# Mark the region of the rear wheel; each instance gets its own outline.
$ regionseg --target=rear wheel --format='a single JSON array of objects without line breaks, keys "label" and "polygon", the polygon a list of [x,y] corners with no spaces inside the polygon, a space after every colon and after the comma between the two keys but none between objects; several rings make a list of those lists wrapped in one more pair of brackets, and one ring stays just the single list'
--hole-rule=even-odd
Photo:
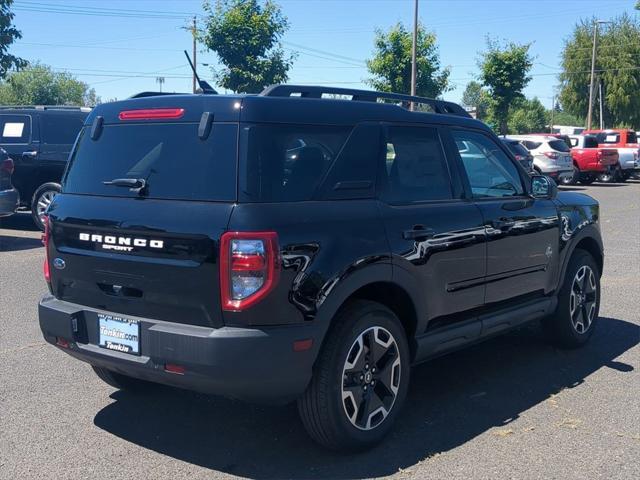
[{"label": "rear wheel", "polygon": [[616,166],[615,167],[606,172],[603,173],[598,176],[598,180],[603,183],[613,183],[617,181],[619,177],[620,166]]},{"label": "rear wheel", "polygon": [[37,189],[32,198],[31,207],[32,217],[36,225],[39,229],[44,231],[44,223],[47,209],[52,202],[54,197],[60,192],[61,188],[59,184],[55,183],[45,183]]},{"label": "rear wheel", "polygon": [[347,305],[338,315],[318,359],[311,382],[303,396],[298,400],[298,409],[305,428],[315,441],[328,448],[335,450],[363,450],[381,441],[391,428],[405,400],[409,379],[409,350],[404,330],[395,314],[384,306],[375,302],[358,300]]},{"label": "rear wheel", "polygon": [[592,334],[598,317],[600,302],[600,275],[599,270],[591,254],[578,248],[573,254],[569,262],[562,287],[558,296],[558,304],[555,314],[545,320],[545,327],[551,339],[560,345],[569,348],[576,348],[586,343]]},{"label": "rear wheel", "polygon": [[120,390],[138,393],[143,393],[155,387],[156,385],[150,382],[123,375],[101,367],[91,366],[93,370],[99,378],[109,385]]}]

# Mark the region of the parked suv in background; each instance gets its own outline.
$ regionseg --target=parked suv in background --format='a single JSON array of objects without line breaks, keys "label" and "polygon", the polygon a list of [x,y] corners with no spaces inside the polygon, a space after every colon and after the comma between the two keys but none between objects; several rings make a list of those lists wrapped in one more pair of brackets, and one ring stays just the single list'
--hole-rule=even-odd
[{"label": "parked suv in background", "polygon": [[[529,176],[486,125],[470,118],[460,106],[448,102],[371,91],[283,85],[268,88],[260,95],[182,95],[139,98],[99,105],[87,119],[71,157],[61,193],[54,198],[46,218],[44,274],[51,293],[39,303],[39,323],[46,341],[91,366],[99,377],[116,388],[145,390],[154,382],[253,401],[283,403],[295,400],[306,429],[318,443],[338,450],[366,448],[382,439],[398,416],[407,392],[411,365],[510,330],[531,321],[542,320],[553,341],[568,347],[582,346],[593,333],[598,314],[603,256],[598,203],[587,195],[558,191],[554,182],[542,175]],[[433,113],[402,109],[411,102],[425,104]]]},{"label": "parked suv in background", "polygon": [[59,183],[67,163],[69,153],[76,138],[90,109],[78,107],[48,106],[34,106],[32,107],[0,107],[0,146],[8,152],[15,164],[13,182],[20,195],[21,206],[31,209],[34,221],[40,229],[44,229],[43,222],[44,212],[54,196],[60,189]]},{"label": "parked suv in background", "polygon": [[517,140],[513,140],[506,138],[501,138],[502,142],[506,145],[509,150],[514,156],[515,158],[527,172],[533,172],[533,157],[529,151]]},{"label": "parked suv in background", "polygon": [[14,213],[19,201],[19,195],[17,191],[13,186],[12,181],[12,176],[14,169],[14,164],[12,159],[8,155],[6,151],[0,148],[0,217],[8,216]]},{"label": "parked suv in background", "polygon": [[640,162],[639,158],[640,154],[638,139],[635,131],[628,129],[612,129],[608,130],[590,130],[583,132],[586,134],[595,135],[600,146],[606,148],[617,148],[619,156],[619,166],[614,170],[613,174],[602,179],[604,181],[625,181],[635,174],[640,173]]},{"label": "parked suv in background", "polygon": [[573,178],[573,164],[569,147],[563,139],[559,139],[553,136],[531,135],[508,135],[506,138],[520,141],[525,148],[533,155],[533,167],[536,172],[549,176],[557,182],[562,183],[563,178]]},{"label": "parked suv in background", "polygon": [[574,184],[579,181],[584,184],[592,184],[597,178],[607,180],[606,176],[611,176],[618,165],[619,157],[617,149],[613,148],[604,148],[600,147],[595,136],[591,135],[570,135],[572,146],[571,153],[574,164],[574,177],[569,179],[564,179],[563,184]]}]

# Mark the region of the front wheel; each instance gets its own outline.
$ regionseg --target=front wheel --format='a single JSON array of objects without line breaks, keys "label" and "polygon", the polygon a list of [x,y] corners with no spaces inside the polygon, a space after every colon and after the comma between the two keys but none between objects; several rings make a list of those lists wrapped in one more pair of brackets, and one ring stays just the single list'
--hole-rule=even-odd
[{"label": "front wheel", "polygon": [[580,170],[576,167],[575,166],[573,172],[572,176],[565,176],[561,177],[560,182],[561,184],[566,186],[575,185],[578,181],[580,177]]},{"label": "front wheel", "polygon": [[405,332],[396,315],[383,305],[370,301],[358,300],[350,303],[339,313],[319,356],[310,385],[298,402],[299,413],[306,430],[315,441],[328,448],[335,450],[350,451],[366,449],[381,441],[391,428],[405,400],[409,381],[409,351]]},{"label": "front wheel", "polygon": [[52,202],[54,197],[61,191],[60,185],[56,183],[50,182],[42,185],[37,189],[32,198],[31,207],[32,217],[36,225],[40,230],[44,231],[44,225],[47,209]]},{"label": "front wheel", "polygon": [[575,348],[584,345],[593,333],[599,312],[600,300],[600,273],[597,265],[589,252],[578,249],[573,254],[569,262],[562,287],[558,296],[558,304],[555,314],[544,320],[544,326],[552,341],[566,348]]}]

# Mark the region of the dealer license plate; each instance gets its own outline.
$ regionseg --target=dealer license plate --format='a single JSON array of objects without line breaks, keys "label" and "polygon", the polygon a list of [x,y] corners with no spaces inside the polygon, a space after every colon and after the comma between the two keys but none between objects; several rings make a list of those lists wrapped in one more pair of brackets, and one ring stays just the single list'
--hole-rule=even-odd
[{"label": "dealer license plate", "polygon": [[126,353],[140,355],[139,345],[140,331],[140,326],[138,321],[116,316],[102,314],[98,314],[99,330],[99,346],[107,349]]}]

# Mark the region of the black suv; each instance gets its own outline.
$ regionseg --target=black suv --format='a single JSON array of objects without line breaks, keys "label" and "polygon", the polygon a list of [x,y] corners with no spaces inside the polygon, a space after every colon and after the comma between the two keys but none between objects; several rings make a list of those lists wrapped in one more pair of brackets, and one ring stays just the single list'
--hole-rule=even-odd
[{"label": "black suv", "polygon": [[[557,343],[576,348],[590,339],[597,321],[603,256],[598,203],[587,195],[557,191],[555,184],[545,176],[529,176],[496,135],[453,103],[384,93],[315,87],[273,86],[256,96],[199,95],[151,96],[100,105],[89,116],[72,153],[61,191],[47,211],[45,276],[51,292],[39,304],[40,326],[46,340],[70,355],[91,365],[99,377],[118,389],[146,389],[154,382],[252,401],[283,403],[296,399],[305,428],[317,442],[334,449],[363,449],[380,440],[396,420],[406,396],[411,365],[539,319]],[[419,111],[404,108],[410,103],[423,104]]]},{"label": "black suv", "polygon": [[32,107],[0,107],[0,147],[4,148],[15,163],[15,169],[13,175],[13,183],[18,191],[20,199],[19,206],[31,209],[34,221],[40,229],[44,228],[43,220],[45,211],[56,193],[60,191],[60,182],[68,160],[69,153],[90,109],[82,107],[48,106],[34,106]]}]

